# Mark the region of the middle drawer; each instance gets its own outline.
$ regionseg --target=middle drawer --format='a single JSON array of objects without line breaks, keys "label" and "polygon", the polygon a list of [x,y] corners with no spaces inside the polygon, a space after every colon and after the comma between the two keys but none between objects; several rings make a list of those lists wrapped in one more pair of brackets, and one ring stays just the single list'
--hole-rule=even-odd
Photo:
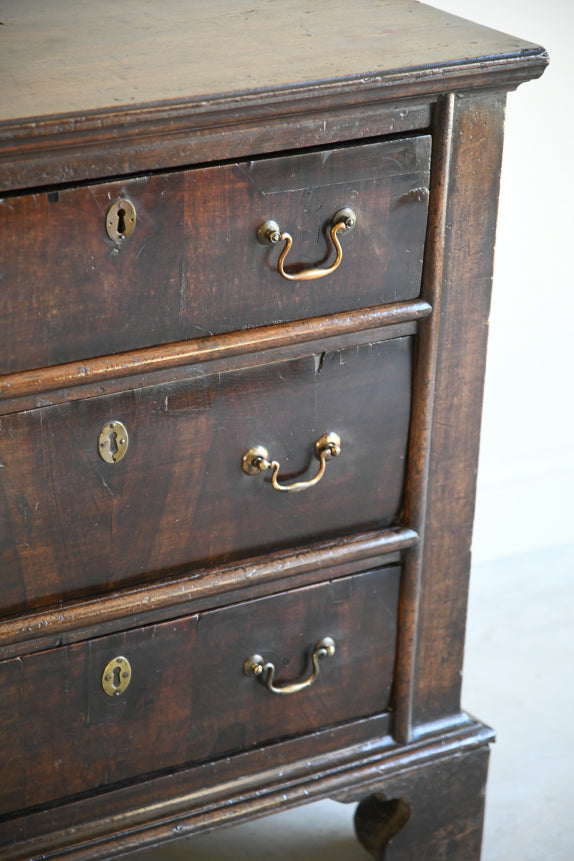
[{"label": "middle drawer", "polygon": [[[0,432],[0,554],[3,608],[16,612],[148,581],[167,569],[220,563],[363,529],[386,527],[396,518],[401,503],[410,414],[412,338],[406,337],[296,359],[3,416]],[[327,432],[339,435],[342,452],[328,462],[320,482],[304,492],[279,492],[271,487],[271,469],[251,476],[241,469],[245,453],[256,446],[266,447],[269,459],[280,462],[278,480],[286,484],[313,479],[321,465],[315,454],[315,442]]]}]

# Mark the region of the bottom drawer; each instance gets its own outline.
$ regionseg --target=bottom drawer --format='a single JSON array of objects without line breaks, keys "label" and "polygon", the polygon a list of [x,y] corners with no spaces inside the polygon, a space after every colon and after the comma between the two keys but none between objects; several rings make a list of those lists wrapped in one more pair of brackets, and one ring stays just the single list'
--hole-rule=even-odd
[{"label": "bottom drawer", "polygon": [[[227,753],[389,709],[395,655],[400,568],[389,567],[167,622],[67,646],[1,663],[0,814],[14,811]],[[265,685],[268,669],[259,678],[245,674],[244,663],[256,653],[276,667],[275,686],[309,680],[313,672],[312,654],[319,640],[330,636],[336,645],[334,655],[316,659],[320,673],[309,686],[287,695],[272,694]]]}]

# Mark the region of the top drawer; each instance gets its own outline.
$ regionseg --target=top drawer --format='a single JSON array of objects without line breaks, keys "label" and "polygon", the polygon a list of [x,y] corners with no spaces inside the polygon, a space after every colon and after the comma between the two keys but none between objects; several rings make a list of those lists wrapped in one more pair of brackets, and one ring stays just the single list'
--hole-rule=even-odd
[{"label": "top drawer", "polygon": [[[413,298],[419,293],[428,201],[430,137],[424,136],[309,153],[11,197],[0,202],[0,374],[261,325],[289,321]],[[288,282],[276,270],[282,242],[266,248],[257,241],[258,226],[271,219],[294,238],[284,268],[293,275],[303,267],[328,267],[336,257],[329,236],[333,216],[343,207],[352,207],[358,217],[355,229],[338,232],[344,256],[336,272],[315,280]],[[130,236],[114,241],[106,233],[106,212],[119,198],[132,202],[137,217]]]}]

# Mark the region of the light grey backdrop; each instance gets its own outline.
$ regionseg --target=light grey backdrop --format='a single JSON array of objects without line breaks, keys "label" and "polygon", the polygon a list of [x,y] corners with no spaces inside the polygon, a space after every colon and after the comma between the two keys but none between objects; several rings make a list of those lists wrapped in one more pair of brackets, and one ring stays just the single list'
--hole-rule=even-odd
[{"label": "light grey backdrop", "polygon": [[574,244],[574,207],[571,197],[574,149],[573,106],[573,66],[574,2],[570,0],[435,0],[434,6],[545,46],[552,62],[541,79],[523,85],[509,94],[495,264],[495,271],[473,550],[474,561],[497,559],[541,548],[567,544],[574,542],[574,507],[571,489],[574,485],[574,283],[572,263]]}]

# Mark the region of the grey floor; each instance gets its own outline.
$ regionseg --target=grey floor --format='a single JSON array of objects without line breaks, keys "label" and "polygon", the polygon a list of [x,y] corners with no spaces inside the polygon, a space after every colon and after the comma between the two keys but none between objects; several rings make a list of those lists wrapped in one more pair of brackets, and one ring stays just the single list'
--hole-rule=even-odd
[{"label": "grey floor", "polygon": [[[498,740],[492,751],[487,800],[483,861],[574,861],[574,546],[474,566],[471,589],[463,696],[464,708],[496,728]],[[352,829],[353,808],[330,801],[323,801],[251,823],[130,856],[135,861],[338,861],[359,861],[370,858],[355,842]]]}]

